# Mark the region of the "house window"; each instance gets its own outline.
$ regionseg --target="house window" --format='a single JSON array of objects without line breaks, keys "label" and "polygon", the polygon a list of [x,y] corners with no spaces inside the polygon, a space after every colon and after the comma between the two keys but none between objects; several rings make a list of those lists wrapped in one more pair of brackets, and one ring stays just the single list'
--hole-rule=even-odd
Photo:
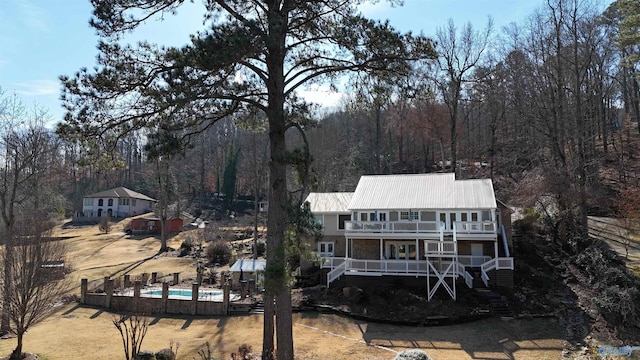
[{"label": "house window", "polygon": [[319,242],[318,245],[318,255],[322,257],[333,257],[334,255],[334,243],[332,242]]},{"label": "house window", "polygon": [[103,206],[103,199],[99,199],[98,202],[98,206]]},{"label": "house window", "polygon": [[118,201],[118,205],[122,206],[125,205],[129,205],[130,201],[130,199],[128,198],[119,198]]},{"label": "house window", "polygon": [[419,216],[419,214],[418,212],[406,211],[401,211],[400,214],[400,219],[403,220],[407,221],[414,220],[418,220]]},{"label": "house window", "polygon": [[468,214],[465,212],[464,212],[460,214],[461,216],[461,221],[463,222],[467,222],[468,220]]},{"label": "house window", "polygon": [[368,213],[364,212],[362,213],[360,213],[360,221],[368,221]]},{"label": "house window", "polygon": [[83,201],[83,205],[86,206],[93,206],[93,200],[95,199],[91,198],[84,198]]},{"label": "house window", "polygon": [[131,205],[134,206],[136,206],[136,199],[132,199],[131,201]]},{"label": "house window", "polygon": [[387,220],[387,216],[386,215],[388,214],[384,213],[379,213],[378,216],[378,220],[384,222],[388,221]]},{"label": "house window", "polygon": [[350,221],[351,217],[350,215],[338,215],[338,230],[344,230],[345,228],[345,223],[346,221]]},{"label": "house window", "polygon": [[314,220],[315,224],[320,225],[318,226],[324,227],[324,216],[322,215],[313,215]]},{"label": "house window", "polygon": [[471,212],[471,221],[473,222],[477,222],[478,220],[478,213],[476,212]]},{"label": "house window", "polygon": [[113,206],[113,199],[108,199],[108,206]]}]

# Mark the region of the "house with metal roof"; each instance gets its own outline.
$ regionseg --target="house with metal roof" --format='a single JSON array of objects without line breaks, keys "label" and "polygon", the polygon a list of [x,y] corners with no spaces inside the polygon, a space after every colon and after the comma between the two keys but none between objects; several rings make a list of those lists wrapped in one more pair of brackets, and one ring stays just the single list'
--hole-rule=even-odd
[{"label": "house with metal roof", "polygon": [[100,218],[107,215],[119,218],[128,217],[146,213],[153,211],[156,200],[146,195],[134,191],[124,187],[119,187],[88,195],[83,197],[83,207],[81,217],[94,218]]},{"label": "house with metal roof", "polygon": [[348,286],[372,286],[399,285],[426,288],[430,300],[439,288],[447,292],[452,298],[456,299],[456,282],[462,282],[469,287],[513,286],[513,259],[510,255],[510,243],[505,228],[510,228],[510,210],[496,200],[491,179],[456,180],[454,173],[443,174],[390,175],[362,176],[354,193],[311,193],[306,200],[317,222],[323,225],[323,238],[312,246],[321,260],[321,267],[327,271],[327,286],[338,283]]}]

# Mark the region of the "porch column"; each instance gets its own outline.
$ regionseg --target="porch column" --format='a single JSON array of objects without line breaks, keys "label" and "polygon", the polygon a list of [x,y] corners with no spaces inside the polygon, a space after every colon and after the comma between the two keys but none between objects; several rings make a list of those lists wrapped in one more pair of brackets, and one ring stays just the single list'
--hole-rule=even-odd
[{"label": "porch column", "polygon": [[381,238],[379,239],[380,243],[379,241],[380,247],[380,255],[379,259],[381,260],[384,259],[383,256],[383,239]]},{"label": "porch column", "polygon": [[[496,260],[499,256],[498,249],[498,244],[497,240],[495,242],[494,240],[495,255]],[[497,267],[497,264],[496,265]]]},{"label": "porch column", "polygon": [[419,260],[420,259],[419,250],[419,240],[417,239],[415,240],[416,252],[416,260]]}]

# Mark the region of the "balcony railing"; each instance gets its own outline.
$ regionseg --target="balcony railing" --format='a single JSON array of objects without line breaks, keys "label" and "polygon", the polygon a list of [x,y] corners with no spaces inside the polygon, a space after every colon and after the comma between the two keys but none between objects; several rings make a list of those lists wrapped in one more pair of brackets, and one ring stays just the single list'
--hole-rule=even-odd
[{"label": "balcony railing", "polygon": [[492,257],[488,256],[478,256],[462,255],[458,255],[458,262],[463,265],[467,267],[479,267],[483,264],[492,259]]},{"label": "balcony railing", "polygon": [[377,221],[345,221],[345,231],[349,232],[370,233],[440,233],[442,228],[444,227],[441,222],[431,221],[424,222],[420,221],[385,222]]},{"label": "balcony railing", "polygon": [[496,222],[488,221],[484,221],[480,222],[476,221],[477,222],[455,222],[454,225],[457,233],[460,234],[486,233],[496,233]]},{"label": "balcony railing", "polygon": [[[349,233],[389,233],[393,234],[397,233],[404,234],[408,233],[429,234],[452,234],[455,230],[446,227],[444,222],[438,221],[345,221],[345,232]],[[485,221],[477,222],[454,222],[456,234],[496,234],[497,226],[495,222],[489,221]]]},{"label": "balcony railing", "polygon": [[428,256],[432,255],[435,256],[455,256],[457,253],[457,241],[448,241],[428,240],[424,240],[425,248],[425,255]]}]

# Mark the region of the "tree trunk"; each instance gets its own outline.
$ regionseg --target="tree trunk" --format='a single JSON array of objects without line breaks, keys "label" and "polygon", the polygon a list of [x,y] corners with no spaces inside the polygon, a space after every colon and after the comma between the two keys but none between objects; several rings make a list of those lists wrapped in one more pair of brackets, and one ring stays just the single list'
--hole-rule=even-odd
[{"label": "tree trunk", "polygon": [[12,353],[10,357],[10,360],[20,360],[22,359],[23,339],[23,333],[18,333],[17,336],[17,343],[16,347]]},{"label": "tree trunk", "polygon": [[275,310],[274,297],[267,292],[264,297],[264,312],[263,335],[263,339],[262,360],[273,360],[275,347],[274,346],[274,322]]},{"label": "tree trunk", "polygon": [[[266,82],[268,94],[268,103],[267,114],[269,125],[270,157],[269,169],[270,175],[269,210],[267,224],[267,261],[265,273],[265,281],[267,298],[272,297],[276,299],[277,335],[277,359],[282,360],[293,359],[293,337],[292,333],[290,289],[287,285],[285,258],[284,236],[287,219],[286,209],[289,205],[286,176],[286,125],[284,109],[285,96],[284,69],[284,63],[286,52],[285,46],[287,27],[287,14],[282,11],[277,3],[270,5],[268,16],[269,35],[266,40],[267,46],[266,65],[270,76]],[[263,354],[274,351],[268,347],[273,344],[273,317],[265,315],[263,347]]]}]

